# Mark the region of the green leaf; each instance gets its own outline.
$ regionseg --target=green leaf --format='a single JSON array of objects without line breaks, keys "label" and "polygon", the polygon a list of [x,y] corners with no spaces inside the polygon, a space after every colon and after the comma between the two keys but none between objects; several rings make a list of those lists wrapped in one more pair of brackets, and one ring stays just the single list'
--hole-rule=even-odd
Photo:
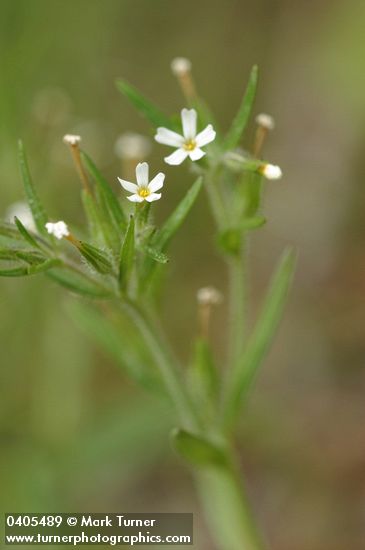
[{"label": "green leaf", "polygon": [[160,230],[153,235],[152,241],[152,245],[154,248],[163,252],[172,238],[180,227],[189,213],[197,198],[202,186],[202,179],[200,176],[189,190],[173,212],[168,218]]},{"label": "green leaf", "polygon": [[258,319],[243,354],[234,371],[230,390],[228,394],[226,405],[226,419],[229,426],[233,422],[239,411],[242,402],[251,387],[260,366],[270,347],[283,312],[284,307],[294,272],[296,256],[292,249],[287,249],[282,255],[277,268],[272,279]]},{"label": "green leaf", "polygon": [[215,141],[214,140],[213,145],[219,141],[220,137],[220,132],[218,132],[218,124],[213,114],[208,106],[205,101],[198,97],[199,98],[193,98],[190,103],[190,107],[194,108],[198,114],[200,124],[204,127],[209,124],[212,124],[217,133]]},{"label": "green leaf", "polygon": [[151,247],[146,247],[144,250],[147,255],[153,260],[159,263],[165,264],[168,263],[169,259],[167,255]]},{"label": "green leaf", "polygon": [[97,189],[98,189],[100,197],[104,200],[109,213],[115,224],[118,230],[124,230],[127,224],[125,216],[121,206],[114,192],[108,183],[99,171],[91,159],[83,150],[81,153],[81,157],[89,173],[93,177]]},{"label": "green leaf", "polygon": [[96,308],[78,301],[74,301],[69,304],[69,309],[73,319],[85,332],[88,337],[99,345],[111,356],[118,366],[134,380],[141,385],[150,387],[152,384],[156,385],[156,375],[149,366],[145,359],[140,358],[136,352],[138,348],[130,335],[126,333],[124,326],[120,327],[112,318],[108,317],[105,311],[101,312]]},{"label": "green leaf", "polygon": [[3,222],[0,221],[0,236],[3,237],[7,238],[11,240],[21,241],[23,240],[17,229],[15,225],[9,223]]},{"label": "green leaf", "polygon": [[243,232],[253,230],[262,227],[266,222],[265,217],[261,216],[257,216],[244,219],[235,227],[227,229],[219,233],[217,238],[217,242],[219,246],[225,253],[233,255],[238,255],[241,249],[241,245],[242,235]]},{"label": "green leaf", "polygon": [[0,270],[0,277],[16,277],[33,275],[38,273],[47,271],[57,266],[61,263],[59,259],[50,259],[36,265],[32,265],[27,267],[18,267],[4,270]]},{"label": "green leaf", "polygon": [[133,86],[123,79],[118,79],[116,83],[118,90],[129,99],[129,100],[142,115],[156,128],[160,126],[171,128],[172,124],[170,119],[157,107],[152,102],[146,98]]},{"label": "green leaf", "polygon": [[251,112],[256,92],[258,76],[258,70],[257,66],[254,66],[251,71],[247,87],[241,104],[238,112],[232,123],[231,127],[228,132],[224,141],[224,150],[234,149],[238,144],[247,125]]},{"label": "green leaf", "polygon": [[0,260],[6,260],[10,261],[15,260],[21,260],[26,262],[32,265],[35,264],[44,262],[47,259],[36,250],[19,249],[11,248],[6,248],[4,249],[0,249]]},{"label": "green leaf", "polygon": [[219,392],[219,377],[209,344],[205,339],[199,338],[195,341],[194,355],[189,374],[189,380],[195,399],[200,411],[212,422],[216,409],[217,400]]},{"label": "green leaf", "polygon": [[94,269],[103,274],[109,273],[112,271],[113,267],[111,263],[104,253],[100,250],[92,245],[81,240],[79,243],[78,249],[82,255]]},{"label": "green leaf", "polygon": [[81,196],[83,205],[89,228],[90,237],[97,242],[103,242],[103,237],[99,215],[96,202],[94,197],[88,190],[82,189]]},{"label": "green leaf", "polygon": [[32,246],[37,247],[35,248],[40,248],[39,244],[36,240],[25,227],[20,220],[16,217],[15,218],[15,223],[18,230],[22,237]]},{"label": "green leaf", "polygon": [[0,270],[0,277],[14,277],[27,276],[28,274],[28,268],[26,267],[17,267],[19,268],[15,268]]},{"label": "green leaf", "polygon": [[132,215],[130,219],[125,237],[122,245],[120,257],[119,278],[119,284],[121,289],[125,290],[127,286],[131,272],[132,272],[134,264],[135,244],[134,230],[135,228],[134,218]]},{"label": "green leaf", "polygon": [[57,282],[57,283],[71,291],[81,295],[93,298],[109,298],[111,295],[111,291],[81,272],[73,270],[67,266],[57,269],[53,269],[47,273],[48,276]]},{"label": "green leaf", "polygon": [[24,186],[25,192],[34,221],[39,233],[47,237],[47,241],[50,238],[45,227],[48,220],[47,214],[40,201],[32,181],[23,144],[19,140],[18,149],[18,153],[20,168]]},{"label": "green leaf", "polygon": [[226,465],[226,460],[224,452],[220,448],[204,438],[190,433],[182,429],[174,429],[171,435],[172,443],[176,451],[184,458],[194,466],[201,466],[205,467],[210,466],[220,467]]}]

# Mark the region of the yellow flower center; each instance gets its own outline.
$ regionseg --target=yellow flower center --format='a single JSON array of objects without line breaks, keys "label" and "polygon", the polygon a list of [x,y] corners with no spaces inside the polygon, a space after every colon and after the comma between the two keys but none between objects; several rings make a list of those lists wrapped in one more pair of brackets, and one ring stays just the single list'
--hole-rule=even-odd
[{"label": "yellow flower center", "polygon": [[184,144],[184,149],[187,151],[191,151],[195,149],[196,148],[196,144],[195,140],[192,139],[187,141]]},{"label": "yellow flower center", "polygon": [[150,190],[146,187],[141,187],[140,189],[139,187],[138,193],[140,197],[145,198],[149,196],[150,194]]}]

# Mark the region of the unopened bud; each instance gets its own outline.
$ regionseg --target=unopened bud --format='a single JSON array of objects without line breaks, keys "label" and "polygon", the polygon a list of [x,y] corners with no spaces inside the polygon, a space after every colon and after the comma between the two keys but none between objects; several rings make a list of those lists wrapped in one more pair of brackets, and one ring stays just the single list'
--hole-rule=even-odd
[{"label": "unopened bud", "polygon": [[255,120],[258,126],[259,125],[268,130],[273,130],[275,127],[275,123],[274,119],[271,115],[263,113],[261,113],[257,115]]},{"label": "unopened bud", "polygon": [[66,134],[63,138],[64,143],[69,145],[74,146],[81,142],[81,136],[77,135],[70,134]]},{"label": "unopened bud", "polygon": [[177,76],[181,76],[180,75],[191,71],[192,64],[190,60],[186,58],[182,57],[177,57],[172,60],[171,64],[171,68],[172,72]]},{"label": "unopened bud", "polygon": [[277,180],[281,178],[282,176],[282,171],[280,167],[276,165],[269,164],[265,164],[260,167],[259,172],[266,178],[270,180]]},{"label": "unopened bud", "polygon": [[200,305],[218,305],[223,302],[223,297],[221,293],[216,288],[209,286],[211,287],[203,287],[197,291],[197,300]]}]

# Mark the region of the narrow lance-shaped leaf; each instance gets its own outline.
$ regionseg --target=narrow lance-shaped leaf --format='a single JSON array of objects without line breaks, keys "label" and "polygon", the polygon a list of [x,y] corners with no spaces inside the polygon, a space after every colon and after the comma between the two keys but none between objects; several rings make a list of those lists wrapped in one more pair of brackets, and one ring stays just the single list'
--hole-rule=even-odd
[{"label": "narrow lance-shaped leaf", "polygon": [[202,415],[211,422],[216,414],[216,406],[218,401],[219,389],[219,376],[210,347],[206,339],[200,337],[196,340],[192,363],[189,370],[188,375],[192,393]]},{"label": "narrow lance-shaped leaf", "polygon": [[15,223],[18,230],[22,237],[31,245],[37,248],[41,248],[39,244],[36,240],[25,227],[20,220],[16,217],[15,218]]},{"label": "narrow lance-shaped leaf", "polygon": [[105,274],[110,273],[113,268],[111,263],[104,253],[100,250],[92,245],[81,240],[78,245],[78,249],[82,255],[93,268],[100,273]]},{"label": "narrow lance-shaped leaf", "polygon": [[111,291],[86,275],[67,266],[63,266],[62,268],[54,269],[50,270],[47,275],[58,283],[69,290],[78,294],[92,298],[107,298],[111,296]]},{"label": "narrow lance-shaped leaf", "polygon": [[203,467],[212,466],[218,467],[226,465],[226,459],[224,453],[220,448],[204,438],[188,432],[182,429],[174,429],[171,435],[172,443],[178,453],[189,462],[195,466],[201,466]]},{"label": "narrow lance-shaped leaf", "polygon": [[257,66],[254,66],[251,71],[247,88],[238,112],[232,123],[231,128],[230,128],[224,141],[224,150],[234,149],[238,144],[247,125],[251,112],[256,92],[258,74],[258,70]]},{"label": "narrow lance-shaped leaf", "polygon": [[118,79],[116,83],[118,90],[130,100],[130,101],[143,116],[155,127],[163,126],[168,128],[171,127],[171,120],[157,107],[149,100],[142,95],[136,88],[123,79]]},{"label": "narrow lance-shaped leaf", "polygon": [[40,254],[38,250],[17,249],[13,248],[6,248],[4,249],[0,249],[0,260],[22,260],[30,264],[37,264],[41,263],[47,259],[44,256]]},{"label": "narrow lance-shaped leaf", "polygon": [[157,249],[163,251],[165,250],[169,242],[182,224],[195,202],[202,186],[202,178],[199,178],[192,186],[173,212],[168,218],[160,230],[155,233],[152,240],[152,246]]},{"label": "narrow lance-shaped leaf", "polygon": [[94,178],[95,184],[98,189],[100,194],[104,199],[108,209],[118,229],[123,229],[126,225],[126,219],[121,206],[111,187],[99,171],[91,159],[83,150],[81,153],[81,157],[90,175]]},{"label": "narrow lance-shaped leaf", "polygon": [[84,209],[88,224],[90,236],[97,242],[103,241],[102,234],[101,226],[97,209],[97,207],[94,196],[83,188],[81,193],[81,197]]},{"label": "narrow lance-shaped leaf", "polygon": [[115,361],[117,365],[137,382],[144,386],[157,385],[161,385],[161,381],[157,379],[155,372],[150,368],[146,361],[139,357],[137,349],[132,339],[110,318],[103,312],[96,308],[78,301],[73,301],[69,306],[69,310],[75,322],[84,330],[86,334],[93,342],[99,344]]},{"label": "narrow lance-shaped leaf", "polygon": [[19,267],[1,270],[0,271],[0,277],[16,277],[34,275],[43,272],[45,272],[60,265],[60,260],[56,259],[50,259],[36,265],[32,265],[25,267]]},{"label": "narrow lance-shaped leaf", "polygon": [[227,425],[230,426],[234,421],[239,412],[240,407],[244,398],[251,387],[260,366],[271,344],[279,322],[280,321],[295,268],[295,253],[291,248],[283,252],[277,269],[273,277],[259,317],[247,344],[246,349],[233,374],[232,384],[229,390],[226,403],[226,409],[225,413]]},{"label": "narrow lance-shaped leaf", "polygon": [[120,257],[119,279],[120,289],[125,290],[131,273],[133,268],[134,262],[135,247],[134,226],[135,224],[133,215],[130,219],[125,237],[122,246]]},{"label": "narrow lance-shaped leaf", "polygon": [[0,236],[3,237],[13,240],[22,241],[22,237],[19,233],[15,226],[15,225],[8,223],[0,221]]},{"label": "narrow lance-shaped leaf", "polygon": [[21,173],[25,191],[35,224],[40,234],[45,235],[49,239],[50,237],[44,227],[48,220],[46,212],[37,195],[30,173],[23,144],[20,140],[19,142],[18,147],[18,154]]}]

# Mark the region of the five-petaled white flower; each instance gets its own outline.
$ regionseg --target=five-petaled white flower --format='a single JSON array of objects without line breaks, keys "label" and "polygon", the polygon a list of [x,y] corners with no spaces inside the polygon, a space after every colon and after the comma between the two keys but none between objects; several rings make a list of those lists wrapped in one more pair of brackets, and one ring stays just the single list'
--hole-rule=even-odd
[{"label": "five-petaled white flower", "polygon": [[163,187],[165,174],[159,172],[149,183],[149,167],[148,163],[145,162],[137,164],[136,168],[136,174],[137,184],[124,180],[118,177],[118,179],[123,188],[133,194],[126,198],[132,202],[140,203],[144,201],[151,202],[155,201],[161,198],[161,194],[155,192]]},{"label": "five-petaled white flower", "polygon": [[64,221],[59,221],[54,223],[50,222],[46,223],[45,226],[47,230],[48,233],[54,236],[59,240],[70,235],[67,225]]},{"label": "five-petaled white flower", "polygon": [[214,140],[216,135],[212,125],[210,124],[202,131],[197,134],[197,113],[195,109],[187,109],[183,108],[181,112],[182,125],[183,131],[183,137],[175,132],[163,127],[158,128],[154,139],[159,143],[178,148],[176,151],[164,159],[167,164],[174,165],[179,165],[189,156],[192,161],[196,161],[202,158],[206,153],[201,148]]}]

